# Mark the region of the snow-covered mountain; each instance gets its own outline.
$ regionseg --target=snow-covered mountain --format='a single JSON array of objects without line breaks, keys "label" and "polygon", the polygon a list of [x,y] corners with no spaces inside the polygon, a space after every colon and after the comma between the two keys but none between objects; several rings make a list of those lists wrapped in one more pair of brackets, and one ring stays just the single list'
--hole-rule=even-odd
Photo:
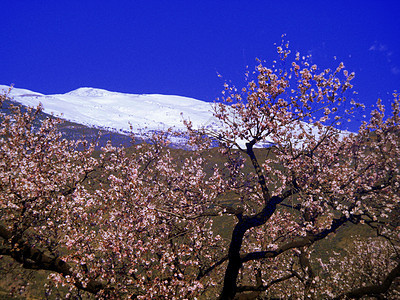
[{"label": "snow-covered mountain", "polygon": [[[28,106],[36,106],[42,104],[45,112],[62,118],[70,121],[92,127],[100,128],[124,133],[131,132],[130,127],[132,124],[133,130],[146,130],[150,131],[157,130],[165,130],[171,127],[177,130],[184,130],[183,118],[191,120],[195,128],[213,126],[218,121],[212,116],[210,103],[186,97],[168,95],[152,94],[144,95],[113,92],[101,89],[89,88],[82,88],[63,94],[46,95],[25,89],[13,88],[9,96],[16,102]],[[8,91],[8,86],[0,85],[0,91]]]},{"label": "snow-covered mountain", "polygon": [[[185,131],[184,119],[191,121],[194,128],[218,129],[222,124],[213,116],[210,103],[203,101],[181,96],[154,94],[130,94],[108,91],[103,89],[87,88],[80,88],[64,94],[45,95],[25,89],[13,88],[9,95],[12,100],[26,106],[37,107],[41,102],[45,113],[60,117],[69,121],[90,127],[125,134],[132,133],[138,137],[147,132],[165,130],[171,128],[176,131]],[[272,140],[258,142],[256,147],[265,147],[271,145]],[[303,124],[318,136],[317,128],[307,123]],[[9,90],[8,86],[0,85],[0,92],[5,92]],[[177,139],[173,143],[183,145],[186,141]],[[245,141],[236,140],[238,144],[244,147]],[[341,131],[342,137],[350,132]]]}]

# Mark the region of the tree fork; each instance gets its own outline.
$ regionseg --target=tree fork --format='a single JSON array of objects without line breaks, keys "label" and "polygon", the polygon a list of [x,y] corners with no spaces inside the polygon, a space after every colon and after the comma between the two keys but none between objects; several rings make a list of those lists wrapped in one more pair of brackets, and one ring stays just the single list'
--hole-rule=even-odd
[{"label": "tree fork", "polygon": [[265,224],[275,211],[277,206],[284,198],[274,196],[271,199],[261,212],[251,217],[245,216],[238,217],[239,221],[234,228],[228,254],[229,263],[225,272],[223,289],[219,299],[233,299],[237,291],[237,278],[243,261],[240,255],[240,249],[241,249],[245,232],[250,229]]}]

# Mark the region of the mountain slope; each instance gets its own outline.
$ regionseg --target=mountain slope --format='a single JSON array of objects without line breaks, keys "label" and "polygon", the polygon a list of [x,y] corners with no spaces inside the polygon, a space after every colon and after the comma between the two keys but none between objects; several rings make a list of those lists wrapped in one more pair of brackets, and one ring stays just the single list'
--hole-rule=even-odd
[{"label": "mountain slope", "polygon": [[[192,121],[193,128],[203,128],[212,129],[216,131],[223,126],[220,121],[213,116],[211,104],[207,102],[181,96],[152,94],[131,94],[112,92],[103,89],[87,88],[80,88],[64,94],[45,95],[25,89],[13,88],[9,95],[12,100],[26,106],[38,106],[41,102],[45,113],[60,117],[66,120],[93,128],[101,129],[124,134],[133,133],[136,137],[145,138],[142,133],[164,130],[171,128],[176,131],[184,131],[186,128],[183,122],[184,119]],[[318,135],[318,128],[303,122],[304,127],[309,129],[313,134]],[[269,147],[273,139],[258,142],[256,147]],[[7,92],[9,87],[4,85],[0,85],[0,92]],[[187,141],[177,139],[172,143],[184,145]],[[235,141],[244,148],[246,141],[242,140]],[[341,136],[346,135],[350,132],[341,131]],[[297,146],[302,146],[300,141]]]},{"label": "mountain slope", "polygon": [[[212,115],[210,103],[185,97],[153,94],[149,95],[127,94],[107,91],[102,89],[86,88],[80,88],[65,94],[45,95],[24,89],[12,88],[10,96],[14,101],[27,106],[36,106],[42,103],[45,113],[53,114],[67,120],[92,127],[107,129],[122,132],[130,132],[130,126],[132,125],[134,133],[142,129],[146,129],[150,131],[157,130],[163,130],[172,127],[177,130],[182,130],[186,128],[182,122],[183,118],[190,119],[195,127],[210,126],[217,121]],[[8,91],[8,87],[0,84],[0,90]]]}]

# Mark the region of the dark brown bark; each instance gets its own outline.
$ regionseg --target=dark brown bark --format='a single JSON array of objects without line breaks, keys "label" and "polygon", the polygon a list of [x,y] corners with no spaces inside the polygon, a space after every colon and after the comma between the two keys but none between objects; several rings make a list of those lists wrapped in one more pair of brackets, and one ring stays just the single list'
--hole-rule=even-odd
[{"label": "dark brown bark", "polygon": [[[0,248],[0,254],[10,256],[16,261],[22,264],[23,267],[27,269],[46,270],[58,273],[65,277],[69,276],[76,279],[76,277],[71,266],[59,257],[47,251],[44,251],[33,245],[29,244],[29,242],[22,237],[13,237],[10,231],[2,225],[0,225],[0,237],[4,239],[3,247]],[[87,285],[84,286],[79,280],[75,280],[75,285],[78,289],[86,291],[93,294],[96,294],[106,287],[103,284],[97,281],[89,281]]]},{"label": "dark brown bark", "polygon": [[204,270],[203,269],[201,270],[200,271],[196,279],[199,280],[210,273],[212,271],[217,267],[221,265],[223,263],[228,260],[228,256],[224,256],[224,257],[215,263],[211,266]]},{"label": "dark brown bark", "polygon": [[275,257],[286,251],[295,248],[300,248],[305,246],[309,246],[315,242],[324,238],[330,233],[335,231],[346,222],[350,219],[343,217],[339,219],[334,219],[330,229],[327,229],[318,234],[307,236],[285,244],[276,250],[272,251],[262,251],[250,253],[244,255],[240,255],[240,250],[243,240],[244,233],[249,229],[264,224],[274,212],[276,208],[276,206],[282,199],[278,197],[272,197],[269,205],[260,213],[252,217],[244,217],[236,225],[232,235],[232,239],[229,250],[229,261],[227,269],[225,273],[224,284],[220,299],[234,299],[237,291],[237,278],[242,264],[248,261]]},{"label": "dark brown bark", "polygon": [[249,157],[251,160],[254,169],[257,175],[258,181],[259,184],[262,190],[264,200],[267,205],[270,200],[270,193],[268,188],[266,182],[264,175],[254,152],[253,147],[256,141],[257,140],[253,140],[251,143],[247,143],[246,146],[246,152]]},{"label": "dark brown bark", "polygon": [[290,274],[289,274],[280,278],[273,280],[269,283],[266,285],[258,284],[255,286],[239,286],[237,289],[238,292],[253,291],[265,291],[275,284],[288,280],[296,276],[292,273]]},{"label": "dark brown bark", "polygon": [[342,294],[335,298],[336,299],[358,299],[364,296],[374,296],[376,297],[385,294],[389,289],[396,278],[400,277],[400,263],[398,263],[396,267],[390,272],[382,282],[381,284],[367,286],[355,289],[346,293]]},{"label": "dark brown bark", "polygon": [[225,273],[223,289],[219,299],[232,299],[235,297],[237,286],[237,278],[243,262],[240,254],[240,250],[243,242],[243,238],[246,231],[252,228],[260,226],[266,223],[275,211],[278,204],[285,199],[278,197],[272,197],[268,203],[261,212],[253,216],[241,216],[233,231],[230,245],[228,255],[229,262]]},{"label": "dark brown bark", "polygon": [[234,299],[237,291],[237,280],[240,269],[242,266],[243,261],[240,254],[244,235],[248,229],[260,226],[266,223],[276,210],[278,204],[294,193],[292,191],[288,191],[281,197],[275,196],[271,198],[264,175],[253,150],[253,147],[257,140],[254,140],[246,144],[246,153],[250,158],[254,169],[257,175],[259,185],[262,191],[265,205],[261,212],[252,216],[248,216],[236,215],[238,219],[238,222],[235,226],[233,231],[228,254],[228,265],[225,272],[223,288],[219,299]]},{"label": "dark brown bark", "polygon": [[309,246],[315,242],[319,240],[323,239],[329,234],[336,231],[337,229],[349,220],[349,219],[345,217],[341,217],[341,218],[333,220],[332,224],[330,229],[326,229],[319,233],[314,235],[309,235],[295,240],[282,245],[282,246],[275,250],[265,251],[261,251],[249,253],[242,256],[242,263],[253,260],[257,260],[267,258],[271,258],[276,257],[282,253],[291,249],[304,247]]}]

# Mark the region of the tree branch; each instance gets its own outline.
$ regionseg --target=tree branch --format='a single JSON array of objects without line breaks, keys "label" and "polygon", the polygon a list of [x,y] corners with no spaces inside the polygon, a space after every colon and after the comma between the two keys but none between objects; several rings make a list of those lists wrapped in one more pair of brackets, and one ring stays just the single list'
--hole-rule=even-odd
[{"label": "tree branch", "polygon": [[321,232],[314,235],[310,235],[287,243],[275,250],[263,251],[254,252],[242,255],[241,259],[242,263],[254,260],[257,260],[267,258],[272,258],[276,257],[282,253],[291,249],[298,248],[306,246],[309,246],[315,242],[324,238],[329,234],[335,231],[346,222],[350,220],[350,219],[343,216],[338,219],[334,219],[330,228],[326,229]]},{"label": "tree branch", "polygon": [[375,296],[386,293],[389,289],[393,282],[397,277],[400,277],[400,263],[398,263],[396,267],[391,271],[383,281],[381,284],[367,286],[355,289],[346,293],[344,293],[340,295],[333,299],[345,299],[349,298],[354,299],[358,299],[364,296]]},{"label": "tree branch", "polygon": [[296,276],[294,275],[296,274],[292,273],[279,278],[273,280],[266,285],[248,286],[240,286],[236,289],[238,293],[248,291],[265,291],[269,289],[272,285],[288,280]]},{"label": "tree branch", "polygon": [[60,274],[65,277],[71,277],[75,279],[75,283],[74,284],[78,289],[86,291],[92,294],[96,294],[100,291],[106,288],[103,283],[92,280],[85,285],[77,279],[73,271],[72,266],[56,255],[42,250],[32,245],[22,237],[14,240],[10,231],[4,226],[0,224],[0,235],[5,241],[5,243],[10,245],[1,248],[0,253],[11,257],[16,261],[22,264],[22,267],[28,269],[53,271]]},{"label": "tree branch", "polygon": [[208,268],[203,271],[204,270],[200,270],[200,271],[196,279],[197,280],[199,280],[205,276],[217,267],[223,263],[228,260],[228,256],[227,255],[225,256],[217,262]]},{"label": "tree branch", "polygon": [[250,158],[253,166],[258,178],[258,183],[259,183],[262,190],[264,200],[266,204],[270,201],[270,193],[268,189],[264,175],[258,162],[254,152],[253,147],[257,140],[253,139],[252,142],[246,143],[246,152]]}]

